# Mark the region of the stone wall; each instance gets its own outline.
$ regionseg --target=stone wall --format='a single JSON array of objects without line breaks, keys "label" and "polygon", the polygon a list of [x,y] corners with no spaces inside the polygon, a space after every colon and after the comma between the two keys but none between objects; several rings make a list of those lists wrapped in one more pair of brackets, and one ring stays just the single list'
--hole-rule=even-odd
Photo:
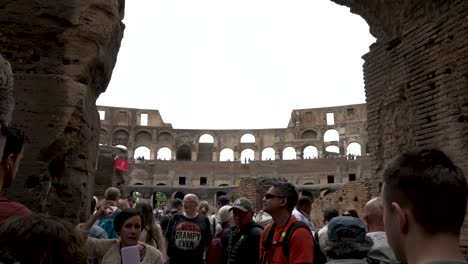
[{"label": "stone wall", "polygon": [[[332,183],[343,183],[368,177],[370,168],[369,157],[365,156],[350,160],[343,158],[337,158],[302,160],[254,161],[247,164],[242,164],[238,162],[198,161],[148,161],[144,163],[131,163],[128,171],[129,179],[126,184],[157,185],[165,185],[177,187],[201,187],[232,186],[239,185],[242,177],[248,177],[252,178],[261,177],[282,177],[287,178],[289,182],[299,185],[310,185]],[[111,166],[103,163],[99,166]],[[104,177],[99,171],[98,177]],[[183,177],[183,183],[180,182]]]},{"label": "stone wall", "polygon": [[95,174],[94,187],[94,192],[93,194],[99,197],[103,197],[105,191],[108,187],[113,186],[119,187],[122,185],[128,184],[129,180],[126,172],[121,171],[114,168],[115,158],[117,157],[127,159],[127,154],[126,150],[120,148],[107,146],[99,146],[98,165],[97,170]]},{"label": "stone wall", "polygon": [[5,192],[12,199],[22,202],[35,211],[47,213],[65,218],[75,223],[87,217],[90,197],[94,183],[100,126],[95,102],[100,93],[105,90],[109,82],[123,35],[124,26],[121,21],[123,17],[124,0],[103,1],[99,0],[30,1],[26,0],[8,1],[0,2],[0,52],[12,65],[15,80],[16,106],[13,119],[13,126],[23,129],[28,139],[24,152],[24,157],[14,185]]},{"label": "stone wall", "polygon": [[[404,151],[417,148],[436,147],[449,154],[456,164],[462,168],[468,178],[468,56],[468,26],[468,2],[464,0],[438,1],[415,0],[401,1],[387,1],[383,0],[367,1],[345,0],[331,0],[350,7],[351,11],[363,17],[369,23],[371,32],[378,39],[370,48],[370,52],[364,56],[364,75],[368,114],[369,149],[371,154],[374,175],[371,193],[375,196],[379,191],[380,175],[387,161],[396,155]],[[462,234],[462,246],[465,254],[468,255],[468,229],[464,228]]]},{"label": "stone wall", "polygon": [[[366,155],[368,141],[366,107],[365,103],[341,106],[293,110],[287,128],[259,129],[245,129],[241,130],[231,129],[216,130],[210,129],[174,129],[170,123],[165,124],[158,110],[125,108],[121,107],[98,106],[101,117],[100,143],[104,145],[122,145],[127,147],[130,159],[134,157],[134,152],[137,148],[146,147],[150,153],[146,160],[161,159],[157,153],[162,148],[169,148],[172,153],[170,159],[200,161],[219,161],[223,150],[231,150],[233,154],[231,160],[240,160],[243,151],[248,149],[254,152],[253,161],[262,159],[263,151],[268,148],[274,152],[272,160],[282,159],[284,148],[293,147],[296,152],[296,159],[303,159],[304,150],[309,146],[314,148],[320,158],[336,154],[326,152],[327,147],[336,147],[339,151],[338,155],[346,155],[348,146],[353,143],[361,146],[359,155]],[[203,135],[213,138],[211,143],[199,142]],[[254,141],[242,142],[243,136],[250,133]],[[333,124],[327,124],[327,113],[333,114]],[[143,123],[143,115],[147,116],[147,122]],[[334,133],[336,133],[336,137],[328,137]]]},{"label": "stone wall", "polygon": [[322,197],[315,199],[312,208],[311,219],[316,227],[323,227],[323,211],[327,208],[333,208],[337,209],[340,215],[347,209],[352,208],[356,209],[361,219],[364,214],[364,208],[365,204],[370,198],[368,188],[363,184],[357,181],[345,184],[341,189],[335,192],[327,193],[322,193]]}]

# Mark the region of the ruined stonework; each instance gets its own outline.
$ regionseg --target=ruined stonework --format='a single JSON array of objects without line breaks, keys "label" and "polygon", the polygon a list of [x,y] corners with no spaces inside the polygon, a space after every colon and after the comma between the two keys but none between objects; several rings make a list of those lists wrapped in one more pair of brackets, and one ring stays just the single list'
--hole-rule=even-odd
[{"label": "ruined stonework", "polygon": [[99,129],[99,120],[95,104],[97,98],[106,88],[109,82],[123,35],[123,0],[38,1],[16,0],[8,0],[0,2],[0,52],[12,65],[15,81],[15,93],[16,105],[12,125],[24,130],[28,140],[24,150],[24,156],[15,184],[5,192],[12,199],[20,201],[33,210],[63,217],[75,223],[87,217],[97,160]]},{"label": "ruined stonework", "polygon": [[[364,104],[293,110],[287,128],[230,130],[200,130],[175,129],[169,123],[165,123],[158,110],[138,109],[98,106],[101,118],[101,131],[100,142],[103,147],[120,145],[128,149],[130,164],[128,174],[129,181],[123,183],[129,192],[142,189],[131,187],[145,185],[145,194],[148,188],[153,189],[144,198],[148,198],[156,192],[163,192],[172,197],[183,188],[192,188],[191,191],[201,195],[206,188],[220,191],[227,186],[242,186],[242,179],[265,177],[274,178],[281,177],[296,185],[312,185],[334,183],[342,183],[370,177],[369,158],[366,154],[367,137],[366,126],[366,108]],[[353,144],[361,146],[358,157],[347,155],[349,148]],[[134,153],[141,148],[146,148],[150,155],[143,160],[139,159]],[[231,149],[232,157],[227,160],[222,160],[222,152]],[[285,160],[285,148],[292,148],[292,160]],[[160,158],[160,151],[166,148],[171,152],[169,157]],[[253,151],[248,160],[241,155],[247,150]],[[204,136],[211,137],[212,143],[202,142]],[[314,157],[307,153],[307,149],[315,149]],[[266,158],[265,150],[271,150],[271,156]],[[252,136],[248,142],[243,141],[246,135]],[[329,147],[334,147],[337,153],[328,151]],[[102,178],[107,177],[98,173],[97,177]],[[106,165],[99,163],[99,168]]]},{"label": "ruined stonework", "polygon": [[[462,0],[438,1],[415,0],[401,1],[385,1],[331,0],[337,3],[350,7],[352,12],[362,16],[370,26],[371,33],[378,39],[370,48],[370,52],[364,56],[364,75],[368,114],[369,150],[371,154],[374,177],[372,192],[373,196],[379,192],[380,175],[387,160],[404,151],[424,147],[438,147],[448,154],[457,165],[461,167],[468,177],[468,64],[468,1]],[[465,226],[462,232],[462,245],[465,255],[468,256],[468,230]]]},{"label": "ruined stonework", "polygon": [[120,170],[114,168],[115,159],[118,158],[128,159],[126,150],[120,148],[108,146],[99,146],[98,165],[95,177],[94,184],[94,192],[93,194],[99,197],[104,197],[104,193],[106,189],[110,186],[114,186],[119,187],[129,181],[128,174]]},{"label": "ruined stonework", "polygon": [[340,215],[347,209],[353,208],[356,209],[360,217],[362,218],[364,214],[364,208],[365,204],[370,198],[369,192],[367,187],[360,182],[356,181],[357,182],[351,182],[343,185],[340,189],[335,192],[330,192],[326,190],[322,191],[319,197],[316,198],[312,206],[311,219],[316,227],[323,227],[323,210],[327,208],[333,208],[337,209]]}]

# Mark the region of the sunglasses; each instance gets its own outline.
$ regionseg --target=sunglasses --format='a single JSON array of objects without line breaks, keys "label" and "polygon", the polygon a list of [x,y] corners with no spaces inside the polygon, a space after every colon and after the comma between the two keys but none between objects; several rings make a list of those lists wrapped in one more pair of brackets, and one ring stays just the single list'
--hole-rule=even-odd
[{"label": "sunglasses", "polygon": [[282,196],[276,195],[270,193],[266,193],[264,197],[268,200],[269,199],[275,198],[279,198],[282,199],[286,197]]}]

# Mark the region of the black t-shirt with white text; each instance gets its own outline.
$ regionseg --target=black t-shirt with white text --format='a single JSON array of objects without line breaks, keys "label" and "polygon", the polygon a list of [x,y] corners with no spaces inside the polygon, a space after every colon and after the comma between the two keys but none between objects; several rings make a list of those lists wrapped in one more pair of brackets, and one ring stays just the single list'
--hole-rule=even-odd
[{"label": "black t-shirt with white text", "polygon": [[166,238],[169,242],[168,254],[169,256],[170,264],[203,263],[203,255],[206,248],[212,240],[212,235],[210,229],[210,224],[209,219],[205,216],[200,214],[196,217],[191,219],[186,217],[182,214],[176,214],[171,220],[167,228],[165,235]]}]

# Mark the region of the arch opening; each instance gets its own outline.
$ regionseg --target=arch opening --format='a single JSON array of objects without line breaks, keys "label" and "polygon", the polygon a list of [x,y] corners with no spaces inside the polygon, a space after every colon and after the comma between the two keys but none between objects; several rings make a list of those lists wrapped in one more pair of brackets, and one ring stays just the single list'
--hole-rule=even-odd
[{"label": "arch opening", "polygon": [[203,134],[199,139],[199,143],[214,143],[214,139],[212,135],[208,134]]},{"label": "arch opening", "polygon": [[176,160],[178,160],[191,161],[191,157],[192,155],[190,147],[186,145],[182,145],[177,149],[176,156]]},{"label": "arch opening", "polygon": [[304,148],[303,155],[303,159],[314,159],[318,158],[318,151],[316,147],[311,145]]},{"label": "arch opening", "polygon": [[145,161],[146,160],[150,160],[150,154],[151,152],[149,148],[145,146],[141,146],[137,148],[136,148],[134,152],[134,158],[137,163],[140,163]]},{"label": "arch opening", "polygon": [[251,133],[247,133],[243,135],[240,140],[240,143],[255,143],[256,140],[254,135],[250,134]]},{"label": "arch opening", "polygon": [[228,148],[225,148],[221,150],[220,155],[220,161],[234,161],[234,153],[232,149]]},{"label": "arch opening", "polygon": [[285,160],[295,160],[296,158],[296,152],[295,148],[291,147],[285,147],[287,148],[283,149],[282,155],[282,159]]},{"label": "arch opening", "polygon": [[354,159],[357,156],[361,156],[361,146],[360,144],[356,142],[351,142],[347,147],[346,156],[347,154],[348,158]]},{"label": "arch opening", "polygon": [[324,134],[324,142],[332,142],[334,141],[338,142],[339,140],[339,134],[337,130],[331,129],[329,130],[327,130]]},{"label": "arch opening", "polygon": [[254,160],[255,156],[255,154],[254,150],[250,149],[244,149],[241,153],[241,163],[243,164],[247,164]]},{"label": "arch opening", "polygon": [[265,148],[262,152],[262,160],[275,160],[275,151],[272,147],[269,147]]},{"label": "arch opening", "polygon": [[157,152],[157,159],[160,160],[172,160],[172,150],[170,148],[166,147],[161,147]]}]

